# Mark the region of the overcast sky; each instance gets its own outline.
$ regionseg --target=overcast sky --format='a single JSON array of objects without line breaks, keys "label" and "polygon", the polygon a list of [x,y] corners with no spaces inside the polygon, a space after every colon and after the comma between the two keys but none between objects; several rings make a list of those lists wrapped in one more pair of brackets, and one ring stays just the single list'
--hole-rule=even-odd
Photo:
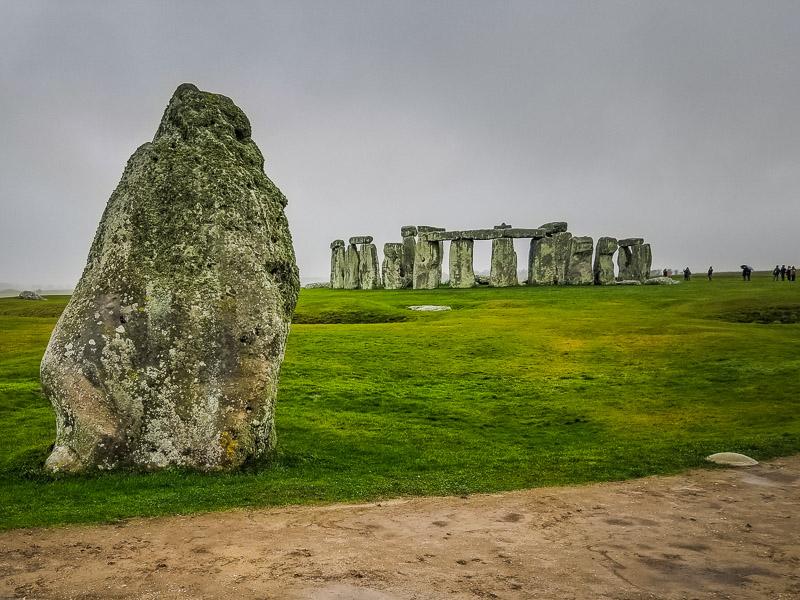
[{"label": "overcast sky", "polygon": [[[134,149],[152,138],[171,94],[182,81],[231,97],[248,115],[269,176],[289,199],[287,213],[303,280],[328,278],[331,239],[373,234],[380,253],[384,242],[399,241],[401,225],[426,224],[455,229],[491,227],[502,222],[530,228],[552,220],[566,221],[575,235],[643,237],[653,245],[654,267],[730,270],[747,261],[758,268],[800,262],[800,1],[749,1],[484,1],[136,1],[0,0],[0,281],[26,286],[73,286],[79,278],[102,211]],[[477,269],[488,267],[489,242],[476,244]]]}]

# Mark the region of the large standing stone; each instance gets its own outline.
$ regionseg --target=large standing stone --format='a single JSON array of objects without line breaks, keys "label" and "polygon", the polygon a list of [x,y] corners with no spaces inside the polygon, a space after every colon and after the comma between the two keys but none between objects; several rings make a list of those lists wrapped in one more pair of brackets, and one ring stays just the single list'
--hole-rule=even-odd
[{"label": "large standing stone", "polygon": [[228,97],[200,91],[192,84],[182,84],[173,95],[152,142],[139,147],[129,161],[101,219],[83,274],[52,335],[41,364],[41,384],[56,413],[56,442],[44,466],[53,472],[138,466],[149,468],[180,466],[208,469],[234,468],[250,457],[264,456],[275,446],[274,403],[289,325],[297,299],[299,280],[288,224],[284,213],[285,197],[263,172],[263,157],[252,139],[248,118]]},{"label": "large standing stone", "polygon": [[476,286],[473,265],[473,252],[474,242],[470,239],[458,239],[450,242],[449,266],[450,276],[450,285],[454,288],[468,288]]},{"label": "large standing stone", "polygon": [[528,283],[531,285],[552,285],[556,282],[555,240],[551,237],[535,238],[531,240],[528,265]]},{"label": "large standing stone", "polygon": [[567,266],[566,281],[567,285],[591,285],[594,279],[592,267],[593,241],[591,237],[585,236],[573,237],[570,244],[570,252]]},{"label": "large standing stone", "polygon": [[402,287],[407,288],[413,286],[414,267],[416,254],[416,241],[414,236],[404,236],[402,243],[401,275],[402,279]]},{"label": "large standing stone", "polygon": [[344,240],[335,240],[331,244],[331,262],[330,287],[336,289],[342,289],[344,285],[345,257]]},{"label": "large standing stone", "polygon": [[555,282],[560,285],[566,284],[566,276],[567,266],[570,254],[570,250],[572,234],[568,232],[557,232],[552,235],[554,242]]},{"label": "large standing stone", "polygon": [[358,250],[355,244],[349,244],[346,249],[345,254],[344,285],[344,289],[359,289],[360,285],[360,259]]},{"label": "large standing stone", "polygon": [[360,289],[379,289],[381,284],[379,265],[376,244],[364,243],[359,247],[359,267]]},{"label": "large standing stone", "polygon": [[382,265],[382,283],[384,288],[389,289],[403,289],[403,280],[401,272],[402,256],[402,251],[403,247],[402,243],[385,243],[383,248],[384,258]]},{"label": "large standing stone", "polygon": [[[518,285],[517,272],[517,257],[512,238],[498,238],[492,240],[492,248],[490,270],[490,281],[489,285],[492,287],[508,287]],[[499,226],[495,228],[506,228]]]},{"label": "large standing stone", "polygon": [[614,271],[613,256],[617,250],[618,244],[616,238],[606,237],[600,237],[597,242],[594,266],[594,283],[597,285],[612,285],[616,283]]},{"label": "large standing stone", "polygon": [[440,242],[429,242],[422,235],[416,245],[415,260],[413,274],[413,289],[434,289],[438,288],[441,282],[442,246]]},{"label": "large standing stone", "polygon": [[620,241],[618,257],[618,275],[617,280],[634,280],[642,282],[649,277],[652,260],[650,244],[636,243],[633,245],[626,245],[631,242],[640,242],[642,238],[628,238]]}]

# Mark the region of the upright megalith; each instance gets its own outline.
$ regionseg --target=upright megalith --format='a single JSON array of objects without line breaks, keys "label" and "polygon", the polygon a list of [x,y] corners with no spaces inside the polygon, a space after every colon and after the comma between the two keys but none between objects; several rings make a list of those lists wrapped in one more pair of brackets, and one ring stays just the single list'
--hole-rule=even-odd
[{"label": "upright megalith", "polygon": [[434,289],[438,288],[441,282],[442,268],[442,242],[430,242],[425,239],[424,235],[420,235],[419,239],[416,245],[415,260],[413,274],[413,289]]},{"label": "upright megalith", "polygon": [[[508,287],[518,285],[517,272],[517,256],[514,247],[513,238],[501,237],[492,240],[492,246],[490,268],[490,280],[489,285],[492,287]],[[504,229],[508,227],[499,225],[496,229]]]},{"label": "upright megalith", "polygon": [[450,285],[453,288],[469,288],[476,285],[473,264],[473,257],[474,241],[471,239],[456,239],[451,241],[449,259]]},{"label": "upright megalith", "polygon": [[619,248],[618,259],[618,281],[627,280],[634,280],[642,282],[649,277],[652,260],[651,248],[649,244],[644,244],[643,238],[625,238],[618,241]]},{"label": "upright megalith", "polygon": [[573,236],[570,232],[560,231],[552,235],[554,246],[555,276],[555,282],[560,285],[567,284],[567,266],[570,254],[571,242]]},{"label": "upright megalith", "polygon": [[[359,285],[360,289],[378,289],[381,285],[381,277],[378,260],[377,249],[374,243],[364,243],[360,245],[358,252],[359,258]],[[372,236],[365,236],[369,239],[372,240]]]},{"label": "upright megalith", "polygon": [[569,257],[567,262],[566,279],[566,284],[571,285],[591,285],[594,279],[592,265],[592,259],[594,247],[592,238],[587,236],[576,236],[571,239]]},{"label": "upright megalith", "polygon": [[356,245],[351,243],[347,247],[345,253],[344,276],[344,289],[359,289],[360,285],[360,259],[358,250]]},{"label": "upright megalith", "polygon": [[413,287],[413,277],[416,249],[416,242],[415,237],[418,232],[416,226],[404,226],[401,228],[402,244],[402,255],[401,266],[402,288]]},{"label": "upright megalith", "polygon": [[555,239],[551,237],[532,238],[530,245],[528,268],[528,285],[553,285],[556,281],[556,255],[555,251],[556,247]]},{"label": "upright megalith", "polygon": [[345,257],[345,249],[343,240],[335,240],[330,244],[331,252],[331,262],[330,287],[334,289],[342,289],[344,285]]},{"label": "upright megalith", "polygon": [[616,282],[614,273],[613,254],[617,251],[618,243],[616,238],[606,237],[600,237],[597,243],[594,264],[594,283],[597,285],[612,285]]},{"label": "upright megalith", "polygon": [[403,289],[403,278],[401,273],[402,255],[402,251],[403,247],[402,243],[385,243],[383,248],[384,258],[382,265],[382,284],[385,289]]},{"label": "upright megalith", "polygon": [[101,219],[83,274],[52,335],[41,364],[42,386],[56,413],[56,442],[44,466],[53,472],[138,466],[153,469],[176,466],[210,469],[234,468],[249,458],[265,456],[275,445],[274,404],[280,368],[300,283],[285,210],[286,198],[263,172],[263,156],[252,139],[248,118],[230,99],[183,83],[174,93],[152,142],[144,144],[132,155]]}]

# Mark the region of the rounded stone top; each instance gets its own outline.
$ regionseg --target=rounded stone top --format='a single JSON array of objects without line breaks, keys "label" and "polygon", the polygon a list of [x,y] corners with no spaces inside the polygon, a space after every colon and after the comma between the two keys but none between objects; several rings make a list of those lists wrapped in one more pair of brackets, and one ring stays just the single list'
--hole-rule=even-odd
[{"label": "rounded stone top", "polygon": [[401,237],[412,237],[417,235],[418,231],[416,226],[401,226]]},{"label": "rounded stone top", "polygon": [[547,235],[553,235],[551,234],[566,232],[568,228],[568,222],[550,222],[544,224],[539,227],[539,229],[543,229]]},{"label": "rounded stone top", "polygon": [[330,247],[332,249],[339,247],[344,247],[345,245],[344,240],[338,239],[331,242]]}]

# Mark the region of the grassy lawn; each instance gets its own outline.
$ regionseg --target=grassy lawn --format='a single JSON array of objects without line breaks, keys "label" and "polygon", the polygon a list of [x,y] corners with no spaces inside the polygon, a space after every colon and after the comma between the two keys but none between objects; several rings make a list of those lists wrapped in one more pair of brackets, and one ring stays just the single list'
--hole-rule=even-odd
[{"label": "grassy lawn", "polygon": [[[54,439],[54,416],[38,385],[38,366],[52,328],[68,297],[50,297],[47,303],[0,298],[0,528],[112,521],[138,516],[181,513],[251,506],[367,500],[412,494],[460,494],[601,481],[670,473],[704,464],[706,454],[734,450],[761,459],[800,452],[800,283],[772,283],[771,277],[757,272],[749,284],[732,275],[675,286],[584,288],[558,287],[417,291],[303,290],[287,348],[277,406],[278,452],[269,462],[251,465],[239,473],[200,473],[182,470],[81,475],[47,475],[40,468]],[[413,304],[447,304],[450,312],[418,313],[404,308]]]}]

